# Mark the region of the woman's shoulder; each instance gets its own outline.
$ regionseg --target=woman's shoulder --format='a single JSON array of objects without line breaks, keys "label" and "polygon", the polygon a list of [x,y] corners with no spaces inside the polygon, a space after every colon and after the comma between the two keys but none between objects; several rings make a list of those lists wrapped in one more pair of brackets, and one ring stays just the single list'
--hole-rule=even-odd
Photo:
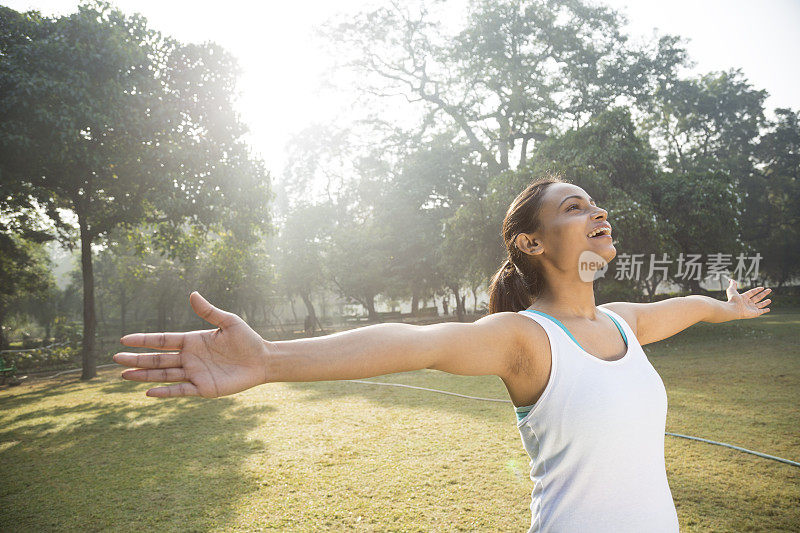
[{"label": "woman's shoulder", "polygon": [[497,327],[500,327],[512,333],[518,334],[524,337],[528,337],[532,335],[544,334],[545,332],[541,325],[536,320],[531,320],[530,315],[519,311],[505,311],[495,313],[491,315],[491,320],[497,324]]},{"label": "woman's shoulder", "polygon": [[636,326],[637,321],[636,316],[635,304],[631,302],[612,302],[598,305],[599,308],[610,310],[624,319],[627,323],[632,331],[638,336]]},{"label": "woman's shoulder", "polygon": [[548,335],[543,326],[536,320],[531,318],[531,314],[520,312],[507,311],[495,313],[497,322],[501,324],[519,340],[519,349],[515,360],[511,366],[516,374],[520,373],[528,375],[534,372],[533,367],[540,365],[546,355],[550,353],[550,343]]}]

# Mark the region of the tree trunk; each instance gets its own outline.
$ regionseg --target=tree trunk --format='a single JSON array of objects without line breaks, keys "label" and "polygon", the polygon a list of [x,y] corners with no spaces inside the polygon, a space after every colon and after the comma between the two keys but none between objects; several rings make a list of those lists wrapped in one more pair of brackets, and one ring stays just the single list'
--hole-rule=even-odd
[{"label": "tree trunk", "polygon": [[256,327],[255,310],[255,306],[252,302],[248,301],[247,303],[242,306],[246,309],[246,320],[252,327]]},{"label": "tree trunk", "polygon": [[313,303],[311,300],[310,295],[306,293],[302,293],[301,297],[305,305],[307,310],[307,314],[311,317],[310,323],[311,327],[311,334],[315,333],[315,327],[319,324]]},{"label": "tree trunk", "polygon": [[519,167],[523,167],[527,162],[527,149],[529,137],[525,136],[522,141],[520,158]]},{"label": "tree trunk", "polygon": [[96,327],[95,318],[94,285],[91,245],[92,239],[85,216],[78,212],[78,218],[80,230],[83,289],[83,332],[82,355],[82,373],[81,380],[88,380],[96,377],[95,340]]},{"label": "tree trunk", "polygon": [[375,301],[374,295],[370,295],[365,298],[366,308],[368,312],[368,317],[369,321],[377,321],[378,317],[377,313],[375,309]]},{"label": "tree trunk", "polygon": [[655,274],[651,280],[645,280],[643,283],[646,290],[646,295],[648,303],[655,301],[657,288],[660,283],[660,281]]},{"label": "tree trunk", "polygon": [[124,284],[120,284],[120,301],[121,305],[120,316],[120,337],[124,336],[126,333],[126,297]]},{"label": "tree trunk", "polygon": [[281,332],[281,334],[285,335],[286,334],[286,330],[283,326],[283,321],[282,321],[280,316],[278,316],[273,307],[269,311],[275,319],[277,327]]},{"label": "tree trunk", "polygon": [[693,279],[689,279],[685,281],[688,285],[690,294],[701,294],[702,290],[701,286],[700,285],[700,281]]},{"label": "tree trunk", "polygon": [[8,344],[7,343],[6,338],[4,334],[3,325],[5,320],[4,316],[0,315],[0,350],[4,350],[7,349]]},{"label": "tree trunk", "polygon": [[461,296],[459,293],[459,289],[457,285],[453,284],[449,286],[450,290],[452,291],[455,297],[456,301],[456,314],[458,322],[464,322],[465,318],[465,296]]},{"label": "tree trunk", "polygon": [[416,291],[415,290],[412,294],[411,307],[410,312],[413,317],[417,314],[419,307],[419,297]]},{"label": "tree trunk", "polygon": [[97,312],[97,318],[98,326],[103,326],[97,328],[104,330],[100,333],[101,338],[106,330],[107,332],[107,325],[105,319],[104,309],[103,302],[104,299],[101,294],[101,298],[97,302],[96,310]]}]

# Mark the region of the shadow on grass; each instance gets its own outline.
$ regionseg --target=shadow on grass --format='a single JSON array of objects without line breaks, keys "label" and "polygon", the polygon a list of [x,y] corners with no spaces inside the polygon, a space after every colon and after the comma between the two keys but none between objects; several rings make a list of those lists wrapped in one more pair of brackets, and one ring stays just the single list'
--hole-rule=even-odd
[{"label": "shadow on grass", "polygon": [[[4,386],[0,391],[5,391],[16,392],[6,397],[0,397],[0,408],[5,410],[10,409],[53,396],[77,391],[81,389],[81,382],[76,382],[74,378],[65,379],[43,384],[43,380],[32,380],[15,387]],[[20,389],[31,385],[36,385],[35,389],[28,392],[18,392]],[[83,383],[93,383],[91,381]]]},{"label": "shadow on grass", "polygon": [[[243,467],[248,457],[269,452],[264,443],[244,438],[258,425],[266,406],[243,406],[233,398],[207,399],[200,398],[142,399],[143,389],[138,388],[132,396],[130,383],[111,383],[96,388],[97,381],[55,384],[11,397],[0,397],[0,426],[10,429],[0,432],[1,447],[0,476],[4,481],[0,501],[4,510],[0,515],[0,530],[92,530],[138,531],[145,529],[206,529],[234,522],[238,500],[258,490],[258,483]],[[17,414],[15,410],[43,402],[45,407]],[[80,401],[83,393],[91,398]]]}]

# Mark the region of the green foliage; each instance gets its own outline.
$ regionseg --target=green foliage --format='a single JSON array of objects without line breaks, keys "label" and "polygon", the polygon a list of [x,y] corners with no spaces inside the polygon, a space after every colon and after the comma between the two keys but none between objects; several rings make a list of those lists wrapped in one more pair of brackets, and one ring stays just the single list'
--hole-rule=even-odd
[{"label": "green foliage", "polygon": [[215,302],[215,305],[241,315],[244,308],[252,308],[264,301],[271,287],[271,273],[268,254],[262,243],[255,243],[236,239],[232,232],[226,232],[219,235],[217,239],[207,244],[200,253],[197,265],[197,273],[193,280],[204,296]]},{"label": "green foliage", "polygon": [[800,275],[800,125],[796,111],[778,108],[776,112],[777,118],[768,131],[759,141],[757,151],[759,158],[764,164],[763,168],[750,175],[744,184],[743,218],[746,222],[742,229],[743,238],[764,256],[764,271],[780,285]]},{"label": "green foliage", "polygon": [[426,120],[419,130],[427,129],[436,113],[441,123],[460,132],[472,152],[494,174],[510,167],[514,148],[520,146],[520,158],[524,162],[529,141],[542,141],[558,133],[567,124],[579,126],[608,107],[623,102],[643,107],[657,87],[673,82],[678,68],[686,64],[687,56],[675,37],[665,36],[651,47],[632,46],[621,33],[624,17],[605,6],[594,6],[580,1],[559,3],[536,0],[483,0],[469,3],[465,27],[452,37],[442,35],[441,25],[430,17],[430,12],[424,4],[417,15],[383,6],[327,25],[324,33],[336,44],[346,66],[353,68],[361,77],[360,89],[367,94],[385,96],[402,93],[411,101],[421,101],[426,107]]},{"label": "green foliage", "polygon": [[[271,229],[267,206],[271,198],[268,176],[261,162],[252,158],[241,138],[246,131],[233,109],[234,83],[239,70],[234,57],[213,43],[183,44],[148,28],[146,20],[139,15],[126,16],[108,3],[98,1],[81,4],[76,13],[53,19],[0,7],[0,151],[0,196],[13,206],[24,206],[28,196],[33,197],[53,221],[62,243],[72,246],[75,232],[62,221],[58,209],[70,210],[77,216],[83,257],[85,361],[92,362],[95,314],[91,245],[99,239],[108,239],[114,228],[149,224],[155,233],[154,242],[173,260],[190,258],[198,248],[200,235],[211,228],[226,227],[244,241]],[[169,282],[169,287],[177,290],[182,286]],[[163,272],[176,273],[165,264]]]},{"label": "green foliage", "polygon": [[[147,218],[160,224],[180,225],[186,218],[206,226],[239,217],[246,224],[268,229],[265,206],[270,198],[264,168],[250,158],[246,148],[238,139],[247,131],[238,121],[232,107],[233,85],[238,68],[233,58],[215,44],[184,45],[147,28],[145,20],[138,15],[127,17],[104,2],[81,5],[77,13],[52,20],[3,9],[14,33],[3,44],[0,143],[8,157],[0,167],[4,187],[13,180],[31,184],[39,202],[49,210],[59,207],[73,210],[85,226],[82,231],[92,238],[103,235],[119,224],[136,224]],[[174,241],[174,233],[164,239]]]},{"label": "green foliage", "polygon": [[61,315],[54,318],[54,341],[57,343],[67,342],[68,343],[75,343],[80,341],[81,337],[81,322],[71,321],[68,317]]},{"label": "green foliage", "polygon": [[664,153],[666,166],[677,173],[693,170],[716,170],[728,173],[732,181],[740,179],[750,171],[754,152],[754,142],[765,125],[763,103],[767,95],[766,90],[753,90],[744,77],[740,69],[733,69],[728,72],[710,73],[693,78],[675,81],[671,84],[660,86],[649,103],[650,116],[644,121],[651,133],[655,135]]},{"label": "green foliage", "polygon": [[[54,284],[53,276],[50,270],[52,266],[45,250],[43,244],[31,241],[12,233],[7,234],[0,232],[0,291],[0,350],[5,349],[8,344],[3,329],[4,323],[10,315],[25,312],[25,303],[32,300],[46,300],[48,295],[52,293]],[[41,318],[49,312],[45,309],[39,309],[37,312]]]}]

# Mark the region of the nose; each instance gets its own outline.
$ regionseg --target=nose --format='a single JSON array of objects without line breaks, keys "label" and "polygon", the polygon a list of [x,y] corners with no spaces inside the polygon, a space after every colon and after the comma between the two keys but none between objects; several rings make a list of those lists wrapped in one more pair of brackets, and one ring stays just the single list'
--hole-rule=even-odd
[{"label": "nose", "polygon": [[598,212],[592,216],[595,218],[599,218],[606,219],[608,214],[607,211],[602,208],[598,207]]}]

